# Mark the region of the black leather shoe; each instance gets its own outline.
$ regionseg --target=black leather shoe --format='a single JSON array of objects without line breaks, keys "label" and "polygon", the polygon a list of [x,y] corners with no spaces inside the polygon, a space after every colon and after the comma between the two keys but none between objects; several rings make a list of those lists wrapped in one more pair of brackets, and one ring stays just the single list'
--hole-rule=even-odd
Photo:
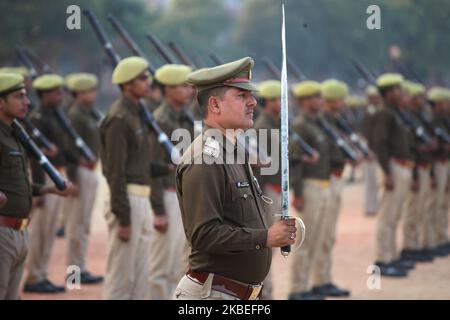
[{"label": "black leather shoe", "polygon": [[95,276],[90,273],[91,272],[86,271],[82,271],[81,274],[80,280],[81,284],[97,284],[103,282],[103,276]]},{"label": "black leather shoe", "polygon": [[62,291],[58,290],[58,287],[54,285],[47,280],[44,280],[39,282],[31,284],[25,284],[23,292],[34,293],[59,293],[64,291],[64,287]]},{"label": "black leather shoe", "polygon": [[312,288],[312,293],[321,295],[325,296],[336,297],[347,297],[350,295],[350,291],[345,289],[342,289],[338,287],[332,283],[330,283],[320,286],[316,286]]},{"label": "black leather shoe", "polygon": [[425,252],[435,257],[444,257],[448,255],[447,251],[442,249],[438,247],[433,247],[435,248],[425,249]]},{"label": "black leather shoe", "polygon": [[308,291],[304,292],[290,293],[288,300],[324,300],[325,298],[325,296],[324,295],[316,294],[311,291]]},{"label": "black leather shoe", "polygon": [[59,238],[64,238],[65,236],[65,229],[64,227],[60,227],[57,231],[56,233],[56,237]]},{"label": "black leather shoe", "polygon": [[447,255],[450,255],[450,243],[443,243],[445,244],[441,244],[440,246],[437,247],[444,252],[446,252]]},{"label": "black leather shoe", "polygon": [[418,262],[429,262],[433,261],[434,257],[428,253],[427,253],[422,250],[403,249],[400,255],[400,258],[403,259],[410,260]]},{"label": "black leather shoe", "polygon": [[377,265],[380,269],[380,274],[381,276],[390,277],[394,277],[398,278],[407,276],[407,271],[404,269],[398,268],[391,264],[388,264],[376,262],[375,265]]},{"label": "black leather shoe", "polygon": [[410,270],[415,268],[415,262],[412,260],[407,259],[403,258],[399,258],[391,262],[391,266],[392,265],[400,269]]},{"label": "black leather shoe", "polygon": [[45,280],[44,280],[49,286],[53,287],[56,292],[59,293],[65,292],[65,287],[63,286],[56,285],[51,282],[47,279]]}]

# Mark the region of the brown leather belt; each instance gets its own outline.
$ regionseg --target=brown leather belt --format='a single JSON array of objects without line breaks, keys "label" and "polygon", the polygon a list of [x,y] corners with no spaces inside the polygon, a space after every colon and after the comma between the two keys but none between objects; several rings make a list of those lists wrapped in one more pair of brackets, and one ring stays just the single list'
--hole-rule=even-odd
[{"label": "brown leather belt", "polygon": [[412,169],[414,166],[414,162],[409,160],[398,158],[393,158],[393,161],[399,165],[404,167]]},{"label": "brown leather belt", "polygon": [[[212,289],[217,291],[231,295],[236,297],[242,300],[255,300],[260,297],[262,290],[262,284],[258,285],[252,285],[246,284],[218,275],[214,274],[212,282]],[[206,272],[198,272],[189,270],[186,274],[190,279],[200,283],[204,284],[208,277],[210,273]]]},{"label": "brown leather belt", "polygon": [[331,175],[339,178],[342,177],[343,171],[344,170],[333,170],[332,172],[331,170]]},{"label": "brown leather belt", "polygon": [[29,221],[29,219],[22,219],[13,217],[5,216],[0,215],[0,226],[10,228],[21,231],[25,230],[28,225]]},{"label": "brown leather belt", "polygon": [[429,163],[417,163],[417,167],[421,169],[427,169],[431,168],[431,164]]}]

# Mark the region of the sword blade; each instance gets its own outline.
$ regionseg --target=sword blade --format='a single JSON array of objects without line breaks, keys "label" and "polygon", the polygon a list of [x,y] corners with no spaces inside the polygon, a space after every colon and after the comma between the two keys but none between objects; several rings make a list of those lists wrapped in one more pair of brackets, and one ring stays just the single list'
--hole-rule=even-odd
[{"label": "sword blade", "polygon": [[[281,33],[282,47],[282,58],[281,81],[281,122],[280,131],[281,139],[280,137],[281,147],[281,164],[280,168],[281,172],[281,215],[282,219],[287,219],[289,216],[289,168],[288,145],[289,141],[288,96],[287,67],[286,48],[285,25],[285,16],[284,3],[282,6],[282,29]],[[287,256],[290,251],[290,246],[280,248],[283,256]]]}]

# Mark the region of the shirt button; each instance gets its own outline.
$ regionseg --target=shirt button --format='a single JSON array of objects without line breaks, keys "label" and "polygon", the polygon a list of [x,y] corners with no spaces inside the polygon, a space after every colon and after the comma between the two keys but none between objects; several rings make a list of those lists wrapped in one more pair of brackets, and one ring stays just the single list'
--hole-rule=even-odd
[{"label": "shirt button", "polygon": [[260,245],[256,245],[256,249],[259,250],[261,249],[261,246]]},{"label": "shirt button", "polygon": [[248,195],[246,194],[244,194],[243,198],[244,196],[244,199],[247,199]]}]

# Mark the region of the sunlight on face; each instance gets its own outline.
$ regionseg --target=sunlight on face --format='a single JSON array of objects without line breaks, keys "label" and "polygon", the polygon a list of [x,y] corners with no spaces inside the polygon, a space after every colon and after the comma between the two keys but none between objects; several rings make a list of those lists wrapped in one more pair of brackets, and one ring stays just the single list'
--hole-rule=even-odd
[{"label": "sunlight on face", "polygon": [[222,120],[224,128],[235,129],[247,129],[253,127],[253,112],[257,104],[256,100],[250,91],[248,91],[236,88],[232,88],[229,90],[227,90],[224,96],[220,101],[221,110],[222,114]]}]

